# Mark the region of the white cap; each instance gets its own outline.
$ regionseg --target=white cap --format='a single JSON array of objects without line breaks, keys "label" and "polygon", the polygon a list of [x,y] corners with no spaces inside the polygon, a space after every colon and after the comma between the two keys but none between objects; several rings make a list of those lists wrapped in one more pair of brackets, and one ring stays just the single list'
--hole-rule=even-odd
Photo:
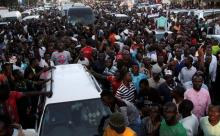
[{"label": "white cap", "polygon": [[126,34],[130,33],[129,32],[128,29],[125,29],[123,32]]}]

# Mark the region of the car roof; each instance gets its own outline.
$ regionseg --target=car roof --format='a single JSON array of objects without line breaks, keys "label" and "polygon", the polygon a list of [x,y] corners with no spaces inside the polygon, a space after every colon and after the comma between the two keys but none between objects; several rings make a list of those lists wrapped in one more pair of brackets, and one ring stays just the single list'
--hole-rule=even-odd
[{"label": "car roof", "polygon": [[53,78],[52,86],[50,82],[47,83],[47,90],[48,92],[51,88],[53,92],[53,94],[51,98],[47,98],[46,103],[46,105],[50,104],[57,103],[72,101],[83,100],[87,99],[100,98],[100,92],[101,90],[97,82],[93,76],[88,72],[86,70],[81,64],[70,64],[66,65],[58,65],[54,71],[53,69],[52,76],[52,80]]},{"label": "car roof", "polygon": [[91,7],[87,6],[73,6],[69,8],[70,10],[75,9],[91,9]]},{"label": "car roof", "polygon": [[1,16],[3,17],[1,18],[10,17],[16,17],[14,16],[19,17],[21,16],[21,13],[18,11],[10,11],[12,12],[7,12]]},{"label": "car roof", "polygon": [[38,15],[30,15],[32,16],[27,16],[22,19],[22,20],[26,21],[24,20],[35,19],[39,19],[40,16]]}]

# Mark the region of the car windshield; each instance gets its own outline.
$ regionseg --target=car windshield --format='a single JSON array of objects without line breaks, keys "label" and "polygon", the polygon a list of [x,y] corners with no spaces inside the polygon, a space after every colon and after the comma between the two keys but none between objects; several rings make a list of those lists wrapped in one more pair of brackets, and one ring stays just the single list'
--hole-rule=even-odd
[{"label": "car windshield", "polygon": [[68,102],[55,104],[51,104],[46,107],[42,122],[40,136],[74,136],[72,135],[79,136],[101,136],[100,132],[101,132],[104,121],[110,112],[102,103],[100,99],[89,99],[91,100],[87,100]]},{"label": "car windshield", "polygon": [[17,17],[7,17],[2,19],[4,20],[2,21],[8,22],[17,21]]},{"label": "car windshield", "polygon": [[87,9],[82,9],[78,8],[80,9],[75,9],[67,11],[69,12],[68,15],[69,19],[68,17],[69,23],[76,25],[74,24],[78,23],[87,24],[92,24],[94,21],[94,16],[91,10]]}]

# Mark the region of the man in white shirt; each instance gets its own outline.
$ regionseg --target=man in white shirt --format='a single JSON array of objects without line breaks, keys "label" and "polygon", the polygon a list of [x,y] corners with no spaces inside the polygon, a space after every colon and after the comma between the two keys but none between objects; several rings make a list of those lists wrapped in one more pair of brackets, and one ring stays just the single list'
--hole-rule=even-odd
[{"label": "man in white shirt", "polygon": [[216,23],[215,26],[215,34],[218,35],[220,34],[220,27],[218,23]]},{"label": "man in white shirt", "polygon": [[184,128],[185,128],[187,132],[187,136],[196,136],[198,132],[199,122],[197,118],[194,114],[191,113],[193,109],[193,103],[189,100],[183,100],[180,104],[178,109],[180,114],[181,114],[182,118],[180,121],[180,124],[181,122]]},{"label": "man in white shirt", "polygon": [[57,45],[58,51],[53,52],[51,58],[55,64],[56,65],[60,65],[69,64],[72,60],[72,58],[69,51],[66,51],[63,49],[64,47],[63,43],[58,43],[58,47]]},{"label": "man in white shirt", "polygon": [[184,83],[192,80],[192,77],[196,72],[197,71],[195,67],[192,65],[193,59],[192,57],[187,57],[185,60],[185,67],[182,68],[179,74],[179,78],[182,84],[184,84]]},{"label": "man in white shirt", "polygon": [[204,117],[203,116],[200,120],[200,127],[204,134],[204,136],[220,136],[220,106],[218,105],[210,105],[208,111],[208,116]]},{"label": "man in white shirt", "polygon": [[212,55],[212,49],[213,48],[210,47],[206,48],[206,53],[204,57],[206,61],[210,61],[208,62],[209,66],[208,69],[209,67],[209,75],[212,82],[215,82],[216,77],[217,65],[217,59],[215,55]]}]

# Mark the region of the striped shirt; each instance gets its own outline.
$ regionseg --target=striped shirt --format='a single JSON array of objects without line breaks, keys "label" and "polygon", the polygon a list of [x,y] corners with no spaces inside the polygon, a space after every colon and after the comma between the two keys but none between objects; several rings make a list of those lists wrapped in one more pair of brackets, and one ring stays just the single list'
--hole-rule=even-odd
[{"label": "striped shirt", "polygon": [[129,88],[124,85],[124,83],[121,83],[121,84],[117,91],[116,90],[116,95],[115,95],[117,98],[131,102],[134,102],[135,97],[135,93],[136,89],[133,83],[132,82],[129,84]]}]

